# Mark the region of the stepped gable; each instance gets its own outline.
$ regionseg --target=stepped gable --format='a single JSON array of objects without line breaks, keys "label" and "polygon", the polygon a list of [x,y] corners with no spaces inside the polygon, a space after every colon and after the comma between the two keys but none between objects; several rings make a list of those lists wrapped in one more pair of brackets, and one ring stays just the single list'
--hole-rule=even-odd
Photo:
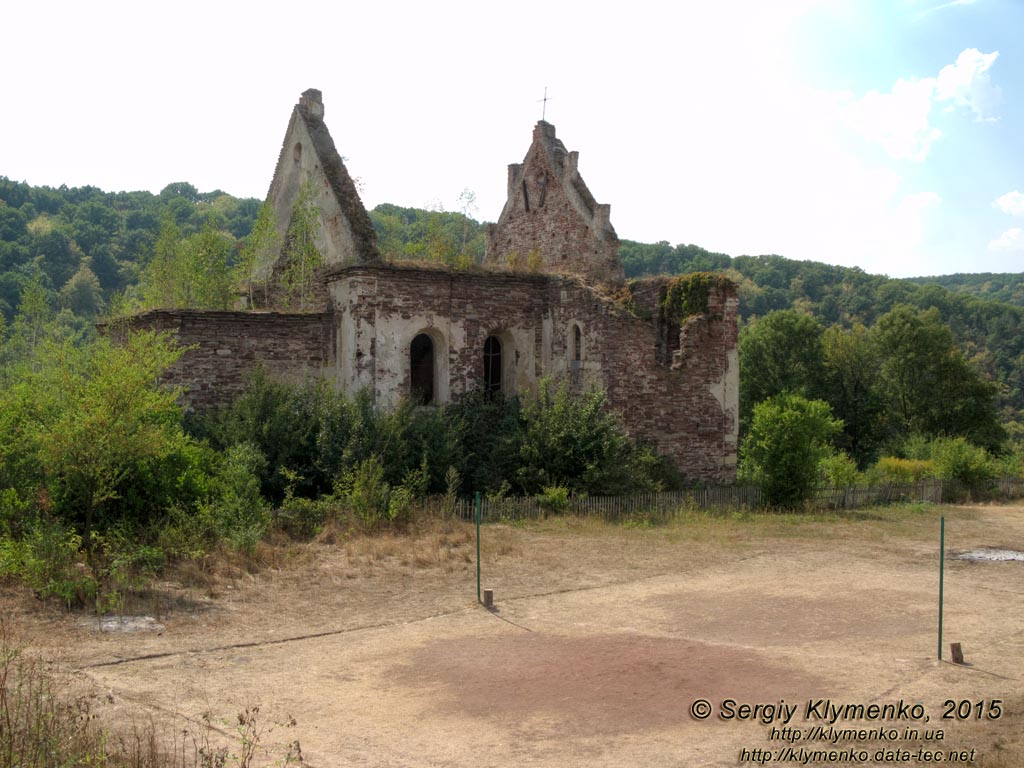
[{"label": "stepped gable", "polygon": [[539,268],[544,271],[577,275],[592,283],[623,283],[624,273],[618,255],[618,238],[610,221],[610,205],[597,203],[578,172],[579,152],[567,150],[550,123],[540,120],[534,128],[532,143],[522,163],[508,165],[508,197],[497,223],[488,226],[486,263],[490,264]]},{"label": "stepped gable", "polygon": [[[304,182],[311,181],[316,191],[316,203],[319,209],[319,228],[316,243],[327,265],[376,263],[380,261],[373,225],[323,119],[324,109],[321,92],[310,88],[303,93],[292,114],[267,198],[274,208],[278,232],[283,235],[287,232],[291,221],[293,207]],[[280,256],[278,252],[261,258],[259,274],[267,280]]]}]

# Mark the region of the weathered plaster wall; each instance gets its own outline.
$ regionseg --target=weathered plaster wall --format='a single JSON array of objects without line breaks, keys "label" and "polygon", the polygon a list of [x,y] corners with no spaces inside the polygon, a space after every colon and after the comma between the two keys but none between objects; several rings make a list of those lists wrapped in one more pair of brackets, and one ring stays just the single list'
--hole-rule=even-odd
[{"label": "weathered plaster wall", "polygon": [[267,197],[274,210],[278,233],[287,233],[290,223],[293,203],[298,198],[302,184],[308,179],[315,194],[315,202],[319,209],[317,233],[315,243],[326,263],[343,263],[355,260],[355,245],[350,227],[331,188],[313,145],[313,139],[304,120],[296,109],[289,124],[277,172]]},{"label": "weathered plaster wall", "polygon": [[[358,266],[337,270],[329,277],[335,312],[339,385],[347,389],[373,388],[381,404],[393,405],[411,392],[410,344],[416,335],[427,331],[435,341],[435,391],[438,402],[456,399],[483,378],[483,347],[488,335],[498,335],[503,345],[503,390],[518,393],[534,387],[542,375],[567,376],[577,388],[594,384],[607,388],[610,405],[621,413],[628,431],[674,459],[681,470],[691,477],[721,481],[734,480],[738,422],[736,328],[738,302],[733,290],[715,290],[709,297],[709,313],[689,319],[674,337],[678,344],[669,356],[658,356],[659,331],[657,316],[641,305],[657,306],[658,282],[637,286],[638,313],[573,278],[496,272],[465,273],[442,269]],[[582,349],[578,365],[574,360],[574,325],[580,325]]]}]

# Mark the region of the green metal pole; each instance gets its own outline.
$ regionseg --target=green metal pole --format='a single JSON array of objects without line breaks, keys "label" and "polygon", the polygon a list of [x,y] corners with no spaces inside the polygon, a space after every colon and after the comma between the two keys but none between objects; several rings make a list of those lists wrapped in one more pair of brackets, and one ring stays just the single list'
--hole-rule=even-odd
[{"label": "green metal pole", "polygon": [[942,637],[943,615],[943,591],[944,569],[944,523],[945,521],[944,516],[940,518],[940,558],[939,581],[939,599],[938,622],[938,660],[942,661]]},{"label": "green metal pole", "polygon": [[480,553],[480,534],[481,512],[481,506],[480,491],[475,492],[475,510],[476,532],[476,541],[477,599],[479,604],[481,601],[481,576]]}]

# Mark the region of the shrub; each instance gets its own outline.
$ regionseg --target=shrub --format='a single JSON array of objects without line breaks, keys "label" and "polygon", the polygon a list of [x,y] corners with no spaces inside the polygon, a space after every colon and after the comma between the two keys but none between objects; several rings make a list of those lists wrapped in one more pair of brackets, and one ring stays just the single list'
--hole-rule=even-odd
[{"label": "shrub", "polygon": [[818,464],[830,451],[830,439],[841,430],[842,422],[832,418],[828,404],[818,400],[809,400],[799,395],[784,393],[757,404],[754,408],[751,429],[743,444],[743,477],[760,485],[764,500],[771,506],[794,507],[810,497],[817,482]]},{"label": "shrub", "polygon": [[820,483],[833,487],[841,487],[852,486],[857,482],[859,475],[856,463],[849,455],[841,451],[828,454],[818,461],[818,475]]},{"label": "shrub", "polygon": [[518,449],[519,466],[514,476],[520,491],[533,495],[548,486],[563,486],[571,491],[607,495],[656,490],[658,461],[652,452],[628,440],[618,414],[606,410],[606,395],[603,390],[593,389],[581,394],[571,392],[566,381],[557,383],[545,378],[540,381],[537,393],[522,397],[521,416],[523,422]]},{"label": "shrub", "polygon": [[242,443],[230,447],[225,451],[214,479],[212,497],[201,504],[201,513],[220,537],[235,549],[251,554],[255,551],[256,546],[269,527],[270,519],[268,506],[260,494],[259,472],[267,463],[261,452],[251,443]]},{"label": "shrub", "polygon": [[323,495],[320,499],[314,500],[301,497],[287,497],[280,507],[273,513],[273,527],[294,539],[306,540],[315,537],[322,529],[324,524],[331,515],[333,506],[333,497]]},{"label": "shrub", "polygon": [[542,492],[535,497],[542,510],[547,514],[561,514],[568,508],[569,498],[569,489],[563,486],[549,486],[544,488]]},{"label": "shrub", "polygon": [[344,495],[355,518],[367,529],[373,529],[390,519],[390,504],[391,488],[385,480],[383,465],[375,455],[356,465],[352,471],[343,476],[340,484],[344,491]]},{"label": "shrub", "polygon": [[868,470],[867,477],[871,483],[906,483],[917,482],[924,478],[936,477],[936,469],[934,463],[928,459],[908,459],[891,456],[883,456]]},{"label": "shrub", "polygon": [[992,481],[998,476],[998,469],[995,462],[985,449],[972,444],[962,437],[936,439],[932,444],[932,453],[937,475],[943,479],[957,481],[973,494],[983,494],[991,490]]},{"label": "shrub", "polygon": [[68,606],[88,604],[96,597],[98,590],[97,580],[80,562],[82,537],[71,528],[53,517],[39,515],[27,524],[24,536],[19,540],[8,538],[0,540],[0,568],[2,572],[20,578],[42,598],[57,597]]}]

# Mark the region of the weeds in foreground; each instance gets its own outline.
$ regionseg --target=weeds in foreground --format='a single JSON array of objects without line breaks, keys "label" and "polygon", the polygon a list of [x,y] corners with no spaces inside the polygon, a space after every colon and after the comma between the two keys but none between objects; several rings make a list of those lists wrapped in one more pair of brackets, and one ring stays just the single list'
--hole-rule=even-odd
[{"label": "weeds in foreground", "polygon": [[[205,715],[198,729],[187,729],[164,738],[153,720],[132,724],[130,729],[112,731],[102,724],[89,696],[72,697],[57,690],[53,676],[41,661],[27,657],[13,644],[7,626],[0,620],[0,765],[22,768],[54,768],[58,766],[88,766],[98,768],[253,768],[257,759],[270,759],[275,766],[305,766],[299,741],[291,741],[281,755],[273,755],[260,744],[270,730],[260,718],[259,705],[246,707],[226,730],[233,738],[234,748],[219,742],[219,728],[210,715]],[[295,726],[295,721],[290,718],[283,726]]]}]

